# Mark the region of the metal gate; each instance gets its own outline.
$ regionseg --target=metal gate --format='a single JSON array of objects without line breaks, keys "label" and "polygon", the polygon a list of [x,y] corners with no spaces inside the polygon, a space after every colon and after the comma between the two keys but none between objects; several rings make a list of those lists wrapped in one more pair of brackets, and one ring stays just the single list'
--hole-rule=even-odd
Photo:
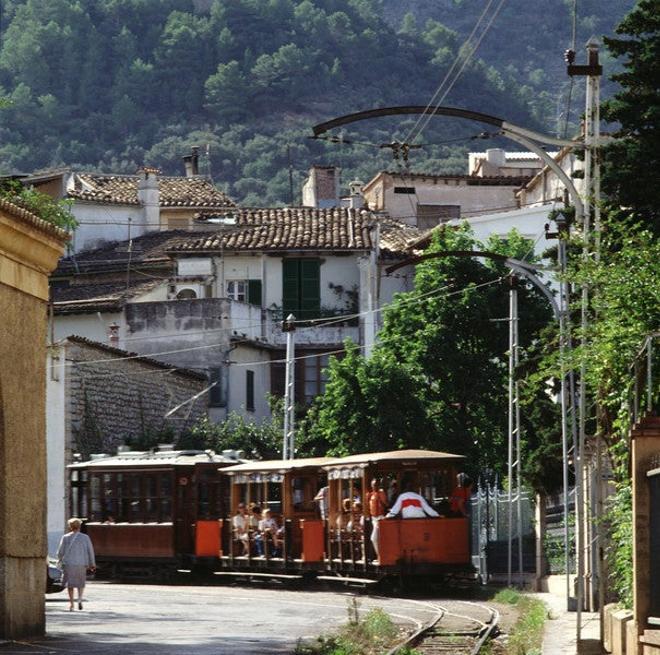
[{"label": "metal gate", "polygon": [[649,472],[650,510],[650,523],[649,528],[650,544],[650,582],[649,586],[650,616],[660,619],[660,468]]},{"label": "metal gate", "polygon": [[[487,582],[492,576],[508,575],[509,540],[509,502],[508,491],[499,491],[496,483],[492,485],[480,483],[471,498],[471,546],[472,562],[478,573],[482,582]],[[520,501],[522,532],[522,573],[535,572],[535,550],[534,507],[533,494],[523,490]],[[517,579],[519,567],[518,559],[517,504],[514,498],[512,510],[513,523],[512,530],[512,564],[513,580]]]}]

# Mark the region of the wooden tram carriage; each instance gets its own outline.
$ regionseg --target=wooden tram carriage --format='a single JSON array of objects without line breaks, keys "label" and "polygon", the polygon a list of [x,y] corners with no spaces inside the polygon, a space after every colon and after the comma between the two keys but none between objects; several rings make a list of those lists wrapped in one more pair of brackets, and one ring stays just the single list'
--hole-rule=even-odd
[{"label": "wooden tram carriage", "polygon": [[70,515],[85,518],[85,530],[93,541],[100,569],[112,574],[131,572],[142,575],[155,574],[163,570],[163,566],[184,566],[195,560],[199,529],[203,530],[204,522],[215,522],[225,516],[228,508],[227,484],[220,473],[221,467],[235,464],[240,461],[232,450],[220,456],[210,451],[185,450],[178,451],[165,448],[154,452],[122,452],[115,456],[97,456],[87,462],[70,465]]},{"label": "wooden tram carriage", "polygon": [[[222,457],[207,451],[173,451],[150,453],[127,453],[71,465],[71,514],[87,518],[86,529],[96,547],[98,563],[110,574],[162,571],[164,567],[285,573],[359,572],[362,577],[382,578],[390,574],[410,576],[452,572],[471,573],[469,542],[469,518],[449,516],[449,498],[463,456],[424,450],[402,450],[345,457],[243,462],[228,450]],[[379,521],[378,557],[370,540],[372,525],[367,498],[372,478],[388,493],[388,505],[393,504],[405,478],[439,512],[440,518],[408,519],[388,519]],[[277,550],[265,540],[262,556],[256,553],[256,532],[250,532],[247,553],[243,555],[231,522],[240,503],[268,508],[282,528],[282,548]],[[363,518],[353,516],[353,530],[337,523],[344,499],[362,501]],[[327,486],[326,516],[322,517],[315,495]]]}]

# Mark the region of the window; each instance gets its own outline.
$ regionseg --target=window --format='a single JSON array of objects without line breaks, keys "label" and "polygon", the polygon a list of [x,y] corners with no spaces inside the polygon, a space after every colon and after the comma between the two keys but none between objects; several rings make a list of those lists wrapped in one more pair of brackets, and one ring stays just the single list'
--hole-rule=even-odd
[{"label": "window", "polygon": [[417,204],[417,227],[421,229],[429,229],[434,227],[451,219],[460,218],[461,205],[429,205]]},{"label": "window", "polygon": [[227,280],[227,297],[240,302],[245,302],[246,299],[247,285],[245,280]]},{"label": "window", "polygon": [[252,279],[248,280],[228,280],[226,284],[227,297],[240,302],[245,302],[258,306],[262,306],[262,281],[259,279]]},{"label": "window", "polygon": [[[306,358],[297,360],[295,364],[295,394],[297,403],[309,405],[315,397],[324,393],[327,380],[327,368],[329,364],[329,355],[322,352],[304,351]],[[283,362],[271,363],[271,395],[283,397],[284,393],[285,367]],[[273,353],[274,359],[285,359],[285,352]]]},{"label": "window", "polygon": [[395,186],[393,190],[394,194],[410,194],[414,195],[416,192],[415,187],[399,187]]},{"label": "window", "polygon": [[246,409],[249,411],[255,411],[254,388],[254,371],[250,370],[246,370]]},{"label": "window", "polygon": [[227,403],[227,371],[226,366],[222,368],[213,368],[209,369],[209,379],[211,383],[217,383],[209,391],[209,407],[225,407]]},{"label": "window", "polygon": [[290,314],[301,320],[318,318],[320,313],[320,259],[302,259],[283,259],[283,313],[285,318]]},{"label": "window", "polygon": [[177,293],[176,298],[179,299],[196,299],[197,297],[197,293],[192,289],[182,289]]}]

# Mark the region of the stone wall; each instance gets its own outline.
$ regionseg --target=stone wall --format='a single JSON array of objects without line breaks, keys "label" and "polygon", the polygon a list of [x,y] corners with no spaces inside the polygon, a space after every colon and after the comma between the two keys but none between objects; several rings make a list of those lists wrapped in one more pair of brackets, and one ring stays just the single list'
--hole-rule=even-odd
[{"label": "stone wall", "polygon": [[43,634],[45,626],[44,599],[46,568],[46,470],[45,403],[48,274],[52,271],[63,252],[65,233],[22,209],[0,199],[0,352],[0,640]]},{"label": "stone wall", "polygon": [[208,398],[204,395],[183,407],[169,418],[165,418],[166,413],[208,386],[206,376],[185,372],[173,372],[158,364],[140,359],[122,359],[120,352],[70,339],[66,349],[68,390],[67,395],[70,439],[67,440],[73,449],[85,455],[95,452],[110,452],[127,439],[170,431],[177,434],[186,429],[207,412]]}]

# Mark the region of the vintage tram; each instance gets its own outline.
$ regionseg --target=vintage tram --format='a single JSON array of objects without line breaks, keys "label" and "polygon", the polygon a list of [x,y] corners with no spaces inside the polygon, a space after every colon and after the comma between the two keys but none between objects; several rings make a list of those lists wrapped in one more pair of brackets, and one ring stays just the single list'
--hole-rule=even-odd
[{"label": "vintage tram", "polygon": [[124,451],[115,456],[96,455],[89,461],[69,465],[71,515],[86,518],[84,528],[93,541],[100,572],[110,576],[129,574],[145,577],[191,565],[197,559],[196,546],[204,526],[225,516],[228,508],[228,488],[225,477],[221,475],[222,468],[240,463],[237,452],[227,451],[219,455],[211,451],[175,450],[165,444],[154,452]]},{"label": "vintage tram", "polygon": [[[235,453],[216,454],[187,451],[124,454],[71,465],[72,514],[87,517],[86,528],[97,549],[99,565],[110,575],[167,568],[307,575],[332,574],[378,579],[393,575],[471,574],[468,517],[450,515],[449,499],[463,456],[434,451],[402,450],[348,456],[247,462],[238,460]],[[373,479],[390,507],[404,485],[425,497],[440,516],[412,519],[371,517],[367,500]],[[261,529],[263,517],[269,517],[270,530]],[[237,524],[235,518],[239,513],[247,517]],[[377,545],[371,534],[378,529]],[[236,529],[247,520],[245,531]]]}]

